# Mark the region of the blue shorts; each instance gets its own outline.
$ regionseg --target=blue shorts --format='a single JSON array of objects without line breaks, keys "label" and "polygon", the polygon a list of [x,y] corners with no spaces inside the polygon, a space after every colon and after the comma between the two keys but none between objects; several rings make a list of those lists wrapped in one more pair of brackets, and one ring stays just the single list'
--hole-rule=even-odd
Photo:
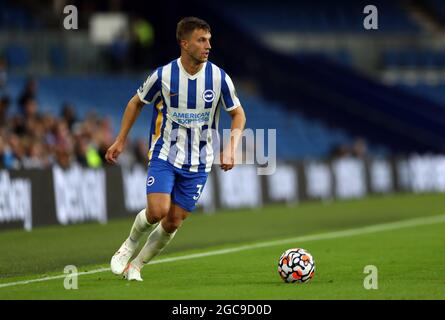
[{"label": "blue shorts", "polygon": [[189,212],[193,211],[205,185],[208,176],[208,172],[189,172],[173,166],[170,162],[157,158],[153,158],[149,163],[146,186],[146,193],[166,193],[171,195],[172,202],[185,210]]}]

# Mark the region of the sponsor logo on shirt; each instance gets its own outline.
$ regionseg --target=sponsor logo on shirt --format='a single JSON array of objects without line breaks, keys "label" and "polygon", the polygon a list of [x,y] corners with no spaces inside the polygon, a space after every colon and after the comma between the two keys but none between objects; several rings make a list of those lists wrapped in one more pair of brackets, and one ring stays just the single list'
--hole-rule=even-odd
[{"label": "sponsor logo on shirt", "polygon": [[172,116],[175,121],[180,124],[188,124],[205,123],[209,121],[210,117],[210,111],[192,113],[190,112],[176,112],[176,111],[172,113]]}]

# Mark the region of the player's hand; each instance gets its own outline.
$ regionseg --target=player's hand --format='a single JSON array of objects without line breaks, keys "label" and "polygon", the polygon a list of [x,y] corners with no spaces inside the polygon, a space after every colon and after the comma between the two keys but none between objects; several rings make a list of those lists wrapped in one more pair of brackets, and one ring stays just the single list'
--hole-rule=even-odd
[{"label": "player's hand", "polygon": [[226,171],[231,170],[234,166],[234,156],[233,152],[228,151],[224,151],[220,153],[220,166],[222,170]]},{"label": "player's hand", "polygon": [[105,156],[106,161],[111,164],[116,164],[118,156],[121,154],[124,148],[124,142],[119,140],[116,140],[108,149]]}]

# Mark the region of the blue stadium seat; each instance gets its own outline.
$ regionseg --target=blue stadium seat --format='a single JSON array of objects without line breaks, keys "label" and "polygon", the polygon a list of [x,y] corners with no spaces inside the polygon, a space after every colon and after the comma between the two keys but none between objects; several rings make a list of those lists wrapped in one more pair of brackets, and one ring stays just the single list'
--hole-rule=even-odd
[{"label": "blue stadium seat", "polygon": [[445,94],[444,96],[445,88],[445,83],[440,83],[436,85],[431,85],[420,83],[413,86],[409,86],[402,84],[397,85],[397,87],[410,92],[415,93],[420,96],[425,97],[437,103],[445,108]]},{"label": "blue stadium seat", "polygon": [[445,51],[431,50],[402,49],[400,50],[387,50],[382,53],[383,68],[406,68],[429,69],[445,68]]},{"label": "blue stadium seat", "polygon": [[49,50],[48,54],[51,65],[55,70],[60,71],[66,68],[67,64],[66,58],[67,59],[64,49],[58,46],[54,46],[49,49]]},{"label": "blue stadium seat", "polygon": [[0,1],[0,28],[7,29],[20,29],[24,30],[35,29],[40,27],[40,23],[36,19],[23,9],[15,7]]},{"label": "blue stadium seat", "polygon": [[[246,3],[230,0],[225,2],[225,6],[223,8],[228,16],[249,30],[255,33],[267,31],[275,31],[326,32],[363,32],[363,10],[364,6],[363,2],[357,2],[342,0],[333,2],[328,0],[322,0],[314,2],[310,2],[302,0],[298,0],[282,3],[271,2]],[[376,32],[415,32],[420,31],[420,27],[410,17],[404,8],[398,3],[376,0],[371,3],[386,10],[379,10],[379,19],[380,23],[385,28],[379,28]]]},{"label": "blue stadium seat", "polygon": [[29,52],[25,46],[18,44],[11,44],[6,47],[5,50],[4,54],[10,68],[14,69],[15,68],[23,68],[28,66],[30,62]]}]

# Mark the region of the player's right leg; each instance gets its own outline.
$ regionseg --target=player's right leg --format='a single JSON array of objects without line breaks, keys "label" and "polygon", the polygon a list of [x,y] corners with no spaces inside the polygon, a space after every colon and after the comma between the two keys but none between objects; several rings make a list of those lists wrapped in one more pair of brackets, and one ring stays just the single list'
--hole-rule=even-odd
[{"label": "player's right leg", "polygon": [[171,199],[170,195],[174,182],[174,174],[170,167],[166,165],[165,161],[156,159],[151,161],[148,171],[147,186],[147,206],[148,210],[144,209],[138,213],[131,229],[130,234],[112,258],[110,264],[112,272],[116,274],[122,274],[138,246],[139,241],[142,236],[152,231],[159,221],[166,216],[170,208]]},{"label": "player's right leg", "polygon": [[110,263],[111,271],[116,274],[122,274],[128,262],[133,255],[138,246],[139,240],[145,233],[151,232],[157,223],[149,223],[147,216],[147,210],[143,208],[137,215],[132,226],[129,236],[123,243],[117,251],[113,256]]},{"label": "player's right leg", "polygon": [[123,273],[128,263],[138,246],[140,240],[143,235],[151,232],[156,226],[160,220],[167,215],[171,203],[170,194],[162,193],[151,193],[147,198],[147,206],[149,210],[144,209],[140,211],[136,217],[130,232],[129,236],[114,255],[111,260],[110,265],[112,272],[119,275]]}]

